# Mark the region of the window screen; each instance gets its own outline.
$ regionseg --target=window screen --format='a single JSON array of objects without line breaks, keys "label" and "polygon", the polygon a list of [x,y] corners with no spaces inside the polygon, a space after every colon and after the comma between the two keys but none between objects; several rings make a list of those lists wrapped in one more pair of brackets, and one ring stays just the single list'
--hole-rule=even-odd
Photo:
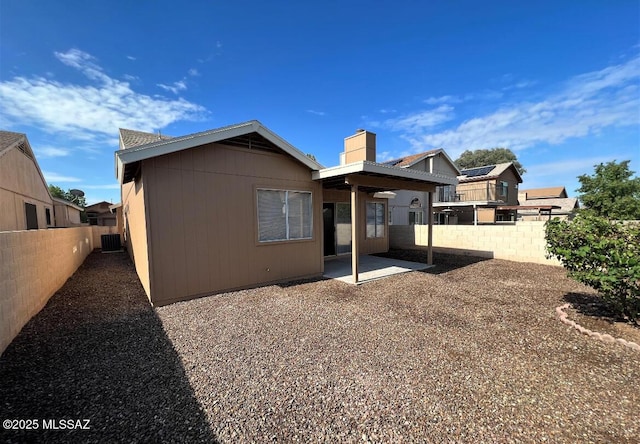
[{"label": "window screen", "polygon": [[312,207],[311,192],[280,190],[271,190],[259,189],[257,193],[258,209],[258,237],[260,242],[302,239],[312,238]]},{"label": "window screen", "polygon": [[49,226],[51,225],[51,216],[50,209],[48,208],[45,209],[46,224]]},{"label": "window screen", "polygon": [[367,238],[380,238],[385,236],[385,207],[383,203],[372,202],[368,202],[366,209],[366,232]]}]

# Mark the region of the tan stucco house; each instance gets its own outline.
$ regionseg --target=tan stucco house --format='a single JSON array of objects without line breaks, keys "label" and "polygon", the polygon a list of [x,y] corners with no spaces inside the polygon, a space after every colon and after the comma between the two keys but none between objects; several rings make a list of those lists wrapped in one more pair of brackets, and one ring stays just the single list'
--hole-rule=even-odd
[{"label": "tan stucco house", "polygon": [[518,214],[520,220],[528,221],[545,220],[552,218],[566,219],[572,216],[579,207],[579,202],[577,198],[568,197],[565,186],[557,186],[555,187],[549,187],[532,189],[520,190],[518,196],[520,208]]},{"label": "tan stucco house", "polygon": [[115,153],[116,175],[121,185],[122,208],[125,242],[146,293],[153,304],[161,305],[224,291],[322,275],[325,257],[346,253],[351,254],[353,281],[358,282],[358,255],[388,251],[389,243],[387,191],[403,189],[434,193],[438,185],[456,185],[456,176],[391,166],[376,162],[376,134],[362,130],[345,139],[345,151],[338,166],[325,168],[257,121],[243,123],[176,138],[120,129],[120,149]]},{"label": "tan stucco house", "polygon": [[82,225],[80,213],[84,211],[84,209],[78,206],[73,203],[61,198],[52,197],[54,207],[55,223],[55,227],[73,227]]},{"label": "tan stucco house", "polygon": [[518,202],[518,187],[523,179],[512,162],[498,164],[460,170],[458,178],[458,184],[439,187],[435,197],[434,207],[436,212],[436,221],[441,224],[493,224],[499,222],[515,222],[517,218]]},{"label": "tan stucco house", "polygon": [[107,201],[103,201],[91,205],[84,208],[89,225],[106,226],[117,226],[117,218],[115,213],[111,208],[113,204]]},{"label": "tan stucco house", "polygon": [[0,131],[0,209],[0,231],[9,231],[33,229],[42,229],[55,226],[54,214],[53,209],[54,205],[45,180],[34,155],[33,151],[25,134],[6,131]]},{"label": "tan stucco house", "polygon": [[[426,225],[428,222],[428,214],[425,212],[429,205],[428,201],[430,196],[430,192],[426,192],[403,190],[394,192],[394,196],[389,200],[389,219],[391,224],[396,225]],[[461,172],[443,149],[436,149],[384,162],[385,165],[448,176],[459,176]],[[439,186],[436,191],[441,188]]]}]

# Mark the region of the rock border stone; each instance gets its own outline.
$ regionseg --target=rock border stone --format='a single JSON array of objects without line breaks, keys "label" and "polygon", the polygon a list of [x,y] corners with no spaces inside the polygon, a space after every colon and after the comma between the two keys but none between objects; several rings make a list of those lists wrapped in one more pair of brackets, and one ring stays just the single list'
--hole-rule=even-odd
[{"label": "rock border stone", "polygon": [[640,353],[640,345],[634,342],[626,340],[622,338],[615,338],[608,334],[603,334],[587,329],[568,318],[567,312],[563,311],[571,306],[568,302],[562,306],[556,307],[556,312],[559,317],[561,322],[579,331],[579,332],[592,338],[610,344],[617,343]]}]

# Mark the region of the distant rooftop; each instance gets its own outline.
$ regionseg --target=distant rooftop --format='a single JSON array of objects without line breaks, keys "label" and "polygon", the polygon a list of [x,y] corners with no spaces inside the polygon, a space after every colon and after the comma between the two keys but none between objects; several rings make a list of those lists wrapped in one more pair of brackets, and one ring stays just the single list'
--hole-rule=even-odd
[{"label": "distant rooftop", "polygon": [[520,183],[522,182],[522,178],[512,162],[503,163],[492,165],[487,165],[479,167],[465,169],[461,170],[461,175],[457,177],[461,183],[477,181],[498,177],[509,168],[512,167],[515,174]]},{"label": "distant rooftop", "polygon": [[386,161],[381,163],[388,166],[407,167],[412,165],[417,162],[423,158],[433,155],[443,151],[442,149],[436,149],[432,150],[392,160]]},{"label": "distant rooftop", "polygon": [[155,142],[161,140],[167,140],[172,138],[171,136],[163,135],[159,133],[149,133],[140,131],[125,129],[120,129],[120,136],[122,148],[126,149]]}]

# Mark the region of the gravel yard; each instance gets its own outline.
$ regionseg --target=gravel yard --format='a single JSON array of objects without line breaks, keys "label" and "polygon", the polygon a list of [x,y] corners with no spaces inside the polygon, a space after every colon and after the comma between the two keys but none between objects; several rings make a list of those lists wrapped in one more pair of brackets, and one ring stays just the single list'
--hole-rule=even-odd
[{"label": "gravel yard", "polygon": [[[592,291],[566,278],[563,268],[435,254],[436,267],[423,272],[413,272],[357,286],[325,280],[239,291],[151,309],[126,255],[94,253],[0,357],[1,418],[91,418],[91,431],[50,431],[45,440],[121,441],[324,442],[638,442],[640,438],[640,353],[616,344],[605,344],[582,335],[558,321],[554,308],[575,298],[590,298]],[[2,439],[44,438],[42,430],[20,435],[3,432]]]}]

